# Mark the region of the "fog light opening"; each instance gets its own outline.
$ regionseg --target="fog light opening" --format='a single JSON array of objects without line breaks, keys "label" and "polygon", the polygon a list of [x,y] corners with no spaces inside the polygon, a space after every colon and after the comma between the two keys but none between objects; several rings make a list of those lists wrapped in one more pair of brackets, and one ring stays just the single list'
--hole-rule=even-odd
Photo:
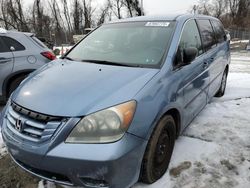
[{"label": "fog light opening", "polygon": [[94,187],[92,188],[96,187],[100,187],[107,188],[109,187],[107,182],[103,180],[91,179],[93,178],[91,178],[82,177],[80,178],[85,186]]}]

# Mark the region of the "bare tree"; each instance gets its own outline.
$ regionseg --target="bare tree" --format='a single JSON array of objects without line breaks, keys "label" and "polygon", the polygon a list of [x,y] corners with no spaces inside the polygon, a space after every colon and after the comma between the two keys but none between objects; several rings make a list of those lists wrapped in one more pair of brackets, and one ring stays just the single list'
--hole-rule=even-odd
[{"label": "bare tree", "polygon": [[61,0],[63,5],[63,11],[65,19],[67,23],[68,30],[71,34],[72,28],[73,30],[72,25],[70,17],[69,8],[67,1],[68,0]]},{"label": "bare tree", "polygon": [[122,8],[124,5],[124,0],[108,0],[111,6],[111,8],[115,16],[119,19],[123,18],[122,17],[122,12],[121,14]]},{"label": "bare tree", "polygon": [[233,21],[238,23],[236,24],[243,26],[241,27],[246,27],[249,20],[249,17],[248,16],[250,12],[250,1],[248,0],[239,0],[238,9],[236,16],[236,20]]},{"label": "bare tree", "polygon": [[214,7],[214,12],[213,16],[218,17],[216,18],[220,18],[225,11],[227,6],[227,2],[224,0],[215,0],[213,1]]},{"label": "bare tree", "polygon": [[199,2],[198,9],[198,13],[201,14],[208,15],[212,15],[212,9],[214,8],[212,8],[209,0],[200,0]]},{"label": "bare tree", "polygon": [[92,24],[92,16],[95,10],[96,9],[92,7],[92,0],[88,0],[88,2],[85,0],[83,0],[83,6],[84,22],[84,28],[90,28]]},{"label": "bare tree", "polygon": [[73,16],[74,34],[82,34],[81,29],[80,29],[82,25],[83,18],[82,17],[83,9],[79,1],[80,0],[74,0],[73,9],[72,14]]},{"label": "bare tree", "polygon": [[23,5],[21,0],[14,0],[16,1],[8,0],[4,1],[2,0],[1,3],[1,15],[0,20],[2,20],[3,21],[5,26],[7,29],[11,27],[15,29],[17,29],[21,31],[29,31],[29,28],[24,15],[23,12]]},{"label": "bare tree", "polygon": [[98,26],[104,23],[106,18],[108,17],[110,13],[109,11],[111,10],[111,6],[109,1],[107,1],[103,8],[100,9],[100,14],[97,19],[97,24]]},{"label": "bare tree", "polygon": [[228,0],[229,2],[230,13],[233,19],[233,21],[236,17],[238,11],[239,3],[240,0]]},{"label": "bare tree", "polygon": [[64,27],[63,22],[62,16],[61,15],[59,6],[57,0],[52,0],[52,3],[51,1],[50,6],[53,18],[52,16],[52,18],[54,25],[55,32],[57,40],[57,42],[61,43],[62,42],[61,39],[63,38],[63,34],[64,36],[66,41],[64,42],[68,43],[68,38],[66,30]]},{"label": "bare tree", "polygon": [[101,8],[97,9],[93,6],[92,0],[74,0],[70,4],[68,0],[32,0],[31,8],[26,11],[24,10],[23,1],[25,0],[0,0],[0,24],[7,29],[15,29],[22,31],[34,32],[39,37],[54,39],[57,43],[61,43],[70,41],[69,38],[71,39],[73,34],[83,34],[84,28],[92,27],[103,23],[116,17],[120,19],[123,17],[130,16],[128,17],[143,15],[139,0],[107,0]]},{"label": "bare tree", "polygon": [[142,8],[139,3],[139,0],[124,0],[124,3],[126,7],[128,10],[129,16],[131,17],[136,16],[140,16],[144,14]]},{"label": "bare tree", "polygon": [[33,9],[33,25],[35,29],[35,33],[36,31],[37,35],[42,36],[43,34],[43,16],[44,16],[43,12],[43,8],[41,4],[41,0],[34,0]]}]

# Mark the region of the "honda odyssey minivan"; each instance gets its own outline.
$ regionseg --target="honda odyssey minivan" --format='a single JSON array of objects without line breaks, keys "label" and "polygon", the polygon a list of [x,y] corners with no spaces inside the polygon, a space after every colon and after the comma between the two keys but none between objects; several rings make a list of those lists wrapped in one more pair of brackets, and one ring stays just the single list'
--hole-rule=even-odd
[{"label": "honda odyssey minivan", "polygon": [[182,132],[214,96],[224,96],[230,59],[229,45],[224,28],[218,19],[211,17],[199,15],[172,15],[160,17],[140,17],[121,20],[102,25],[77,44],[61,59],[53,61],[34,72],[20,84],[10,98],[2,114],[0,125],[2,125],[2,135],[12,159],[25,170],[41,178],[62,184],[89,187],[108,187],[121,188],[130,187],[138,181],[146,183],[153,183],[163,176],[167,169],[170,161],[175,141]]}]

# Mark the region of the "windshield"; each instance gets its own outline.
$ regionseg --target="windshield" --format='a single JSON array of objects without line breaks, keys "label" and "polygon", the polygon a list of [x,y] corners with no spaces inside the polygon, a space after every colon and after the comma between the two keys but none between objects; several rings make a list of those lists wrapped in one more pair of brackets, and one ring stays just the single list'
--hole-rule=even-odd
[{"label": "windshield", "polygon": [[159,66],[164,55],[169,45],[172,34],[175,26],[175,22],[163,21],[158,22],[139,22],[123,23],[119,23],[104,25],[94,31],[77,45],[67,56],[68,59],[79,61],[86,61],[104,64],[108,62],[112,62],[114,64],[121,64],[134,66],[138,65],[146,67],[148,66],[153,67]]}]

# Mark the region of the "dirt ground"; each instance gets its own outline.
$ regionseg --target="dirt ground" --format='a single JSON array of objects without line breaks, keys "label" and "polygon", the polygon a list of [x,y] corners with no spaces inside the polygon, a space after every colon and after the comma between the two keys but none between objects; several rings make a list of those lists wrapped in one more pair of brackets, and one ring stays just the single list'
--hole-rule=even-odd
[{"label": "dirt ground", "polygon": [[37,185],[40,180],[36,178],[25,172],[16,165],[11,159],[9,155],[5,155],[0,161],[0,165],[1,169],[0,174],[0,179],[1,185],[0,183],[0,188],[37,188]]}]

